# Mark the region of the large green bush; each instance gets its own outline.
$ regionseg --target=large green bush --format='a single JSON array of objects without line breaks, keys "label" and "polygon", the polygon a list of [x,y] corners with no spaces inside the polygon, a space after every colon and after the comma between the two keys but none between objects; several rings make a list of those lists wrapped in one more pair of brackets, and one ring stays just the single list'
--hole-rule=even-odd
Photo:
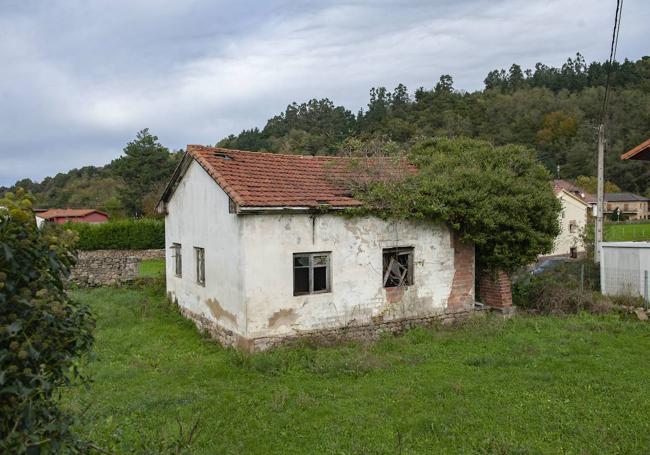
[{"label": "large green bush", "polygon": [[77,223],[69,223],[66,227],[78,233],[79,238],[76,244],[77,248],[81,250],[116,249],[163,249],[165,244],[164,220],[142,219],[140,220],[122,220],[99,224]]},{"label": "large green bush", "polygon": [[0,453],[83,453],[87,447],[71,433],[72,417],[58,407],[58,390],[84,378],[78,373],[79,360],[89,351],[93,341],[92,330],[94,323],[87,306],[70,300],[64,288],[64,281],[75,261],[71,246],[74,240],[74,233],[53,227],[45,232],[36,227],[30,199],[19,189],[15,195],[8,193],[4,199],[0,199]]},{"label": "large green bush", "polygon": [[[392,178],[390,171],[400,167],[391,165],[374,176],[375,169],[371,169],[366,178],[358,178],[351,184],[354,195],[365,203],[364,207],[347,211],[353,214],[371,213],[383,218],[443,222],[459,233],[462,239],[473,242],[476,246],[477,265],[479,269],[513,271],[536,260],[537,256],[551,251],[556,237],[559,233],[559,218],[561,207],[550,185],[551,176],[536,159],[532,151],[521,146],[511,145],[497,147],[487,142],[464,138],[423,138],[411,147],[408,154],[409,161],[417,167],[417,171]],[[386,162],[369,160],[370,167],[386,165]]]}]

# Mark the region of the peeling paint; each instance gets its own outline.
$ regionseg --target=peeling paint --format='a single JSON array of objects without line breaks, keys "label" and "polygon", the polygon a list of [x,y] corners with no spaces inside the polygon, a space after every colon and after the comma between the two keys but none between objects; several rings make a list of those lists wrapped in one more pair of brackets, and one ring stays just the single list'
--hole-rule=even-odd
[{"label": "peeling paint", "polygon": [[275,312],[268,320],[268,328],[276,328],[285,325],[290,325],[296,322],[299,315],[292,309],[282,309]]},{"label": "peeling paint", "polygon": [[217,299],[211,298],[206,301],[206,305],[212,315],[216,319],[225,319],[231,322],[236,325],[237,323],[237,318],[233,313],[229,312],[222,307]]}]

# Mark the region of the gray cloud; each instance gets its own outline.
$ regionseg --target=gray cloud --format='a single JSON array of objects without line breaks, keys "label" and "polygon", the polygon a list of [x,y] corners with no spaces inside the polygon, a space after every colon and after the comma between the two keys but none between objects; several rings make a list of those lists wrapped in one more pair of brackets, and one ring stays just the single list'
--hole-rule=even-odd
[{"label": "gray cloud", "polygon": [[[262,126],[268,117],[282,110],[290,102],[325,96],[355,111],[366,105],[369,87],[383,85],[391,88],[401,82],[413,90],[420,86],[432,87],[443,72],[453,75],[457,89],[478,90],[487,71],[517,62],[527,68],[540,61],[556,66],[579,50],[588,59],[606,59],[614,6],[608,0],[518,1],[302,2],[155,1],[151,0],[98,2],[68,1],[0,1],[0,138],[0,186],[24,177],[35,179],[84,165],[105,163],[116,157],[138,129],[149,127],[169,148],[181,148],[188,143],[213,143],[225,135],[253,126]],[[618,56],[636,58],[647,52],[645,24],[650,21],[650,3],[630,0],[625,4]]]}]

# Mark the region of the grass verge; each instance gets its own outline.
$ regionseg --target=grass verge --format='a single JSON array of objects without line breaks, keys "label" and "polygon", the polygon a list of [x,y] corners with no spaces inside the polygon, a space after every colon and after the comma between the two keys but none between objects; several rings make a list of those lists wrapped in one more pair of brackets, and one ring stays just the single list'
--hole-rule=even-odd
[{"label": "grass verge", "polygon": [[[268,454],[329,453],[341,454],[488,453],[508,454],[567,453],[648,453],[650,449],[650,404],[647,354],[650,350],[650,324],[610,316],[522,317],[506,321],[495,319],[472,322],[461,328],[416,329],[399,338],[386,338],[374,345],[348,344],[333,348],[303,347],[249,355],[222,348],[198,334],[192,325],[168,306],[160,290],[102,288],[74,292],[74,297],[89,303],[97,316],[96,359],[89,367],[95,379],[88,389],[71,389],[64,398],[66,406],[84,414],[84,425],[79,431],[114,453]],[[198,427],[189,445],[187,434],[195,422]]]}]

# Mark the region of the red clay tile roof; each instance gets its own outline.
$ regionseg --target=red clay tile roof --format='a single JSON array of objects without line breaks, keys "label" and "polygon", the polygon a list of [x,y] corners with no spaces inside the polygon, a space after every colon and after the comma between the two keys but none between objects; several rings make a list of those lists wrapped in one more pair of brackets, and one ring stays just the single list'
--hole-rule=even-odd
[{"label": "red clay tile roof", "polygon": [[38,217],[45,219],[55,218],[60,217],[72,218],[79,217],[83,217],[93,213],[99,213],[107,216],[106,214],[100,211],[93,209],[46,209],[48,210],[36,212]]},{"label": "red clay tile roof", "polygon": [[633,159],[634,160],[641,160],[650,161],[650,139],[647,140],[622,155],[621,155],[620,159],[623,160]]},{"label": "red clay tile roof", "polygon": [[[350,179],[361,177],[350,168],[348,158],[323,156],[292,155],[245,151],[195,145],[187,145],[187,151],[206,171],[237,205],[244,207],[306,207],[313,208],[326,205],[336,208],[358,206],[362,203],[351,196],[349,186]],[[402,167],[412,171],[413,167],[408,164]],[[379,158],[379,160],[389,160],[389,158]]]}]

